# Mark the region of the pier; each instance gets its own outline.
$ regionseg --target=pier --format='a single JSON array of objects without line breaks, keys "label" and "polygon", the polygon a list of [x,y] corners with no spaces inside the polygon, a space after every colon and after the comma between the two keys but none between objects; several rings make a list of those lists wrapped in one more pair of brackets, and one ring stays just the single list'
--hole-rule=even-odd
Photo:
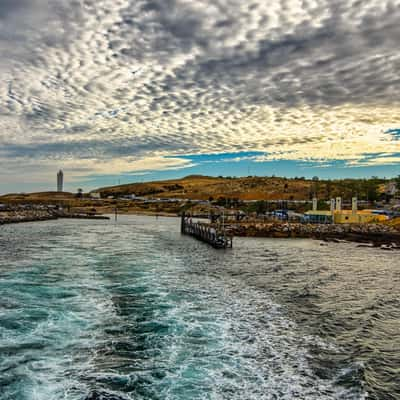
[{"label": "pier", "polygon": [[199,240],[208,244],[217,249],[221,249],[232,248],[232,235],[228,235],[224,228],[221,229],[207,223],[193,222],[191,217],[186,216],[182,214],[181,221],[181,233],[185,235],[189,235]]}]

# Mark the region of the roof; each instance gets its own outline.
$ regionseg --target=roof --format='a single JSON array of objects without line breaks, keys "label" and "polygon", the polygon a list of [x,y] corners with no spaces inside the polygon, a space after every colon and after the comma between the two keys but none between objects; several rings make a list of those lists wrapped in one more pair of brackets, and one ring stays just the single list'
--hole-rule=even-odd
[{"label": "roof", "polygon": [[310,210],[305,213],[305,215],[315,215],[328,216],[332,216],[332,212],[328,210]]}]

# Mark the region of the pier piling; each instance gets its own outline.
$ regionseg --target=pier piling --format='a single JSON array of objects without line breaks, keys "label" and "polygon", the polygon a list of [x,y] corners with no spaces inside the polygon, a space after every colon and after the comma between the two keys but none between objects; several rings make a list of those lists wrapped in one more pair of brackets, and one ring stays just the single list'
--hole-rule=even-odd
[{"label": "pier piling", "polygon": [[198,222],[193,222],[191,217],[186,216],[183,214],[181,218],[181,232],[182,234],[191,236],[195,238],[208,244],[217,249],[221,249],[232,248],[232,235],[227,235],[225,229],[221,230],[209,224]]}]

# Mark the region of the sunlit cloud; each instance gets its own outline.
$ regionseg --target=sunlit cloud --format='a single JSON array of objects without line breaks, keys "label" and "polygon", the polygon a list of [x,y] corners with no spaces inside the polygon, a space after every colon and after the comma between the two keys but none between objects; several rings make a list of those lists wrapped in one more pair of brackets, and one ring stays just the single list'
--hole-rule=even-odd
[{"label": "sunlit cloud", "polygon": [[[183,168],[191,163],[179,156],[190,154],[261,152],[255,161],[293,160],[321,162],[321,166],[335,160],[343,160],[349,165],[363,162],[366,154],[400,152],[398,136],[400,95],[400,54],[397,49],[400,38],[400,10],[397,3],[389,0],[288,1],[188,0],[84,0],[43,2],[39,0],[8,0],[0,3],[0,73],[0,181],[20,179],[20,171],[35,166],[30,179],[53,180],[54,171],[60,168],[70,169],[77,179],[85,175]],[[387,157],[376,157],[374,166],[387,164]]]}]

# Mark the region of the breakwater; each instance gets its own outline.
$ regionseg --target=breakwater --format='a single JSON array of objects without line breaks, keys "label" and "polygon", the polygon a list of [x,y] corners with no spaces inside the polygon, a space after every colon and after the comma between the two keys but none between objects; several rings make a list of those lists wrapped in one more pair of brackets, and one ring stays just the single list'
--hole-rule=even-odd
[{"label": "breakwater", "polygon": [[330,240],[339,239],[353,241],[363,243],[372,243],[376,245],[393,244],[400,246],[400,232],[394,228],[390,226],[382,224],[312,224],[290,223],[281,223],[273,222],[263,223],[251,222],[249,223],[239,223],[229,225],[229,229],[234,236],[245,237],[260,237],[283,238],[310,238],[324,240]]},{"label": "breakwater", "polygon": [[100,215],[90,215],[66,212],[64,211],[52,209],[9,209],[6,211],[0,211],[0,225],[19,223],[28,222],[34,222],[52,220],[62,218],[87,219],[109,219],[109,217]]},{"label": "breakwater", "polygon": [[54,213],[50,212],[46,210],[16,210],[10,211],[0,212],[0,225],[5,224],[19,223],[26,222],[43,221],[55,219],[59,217]]}]

